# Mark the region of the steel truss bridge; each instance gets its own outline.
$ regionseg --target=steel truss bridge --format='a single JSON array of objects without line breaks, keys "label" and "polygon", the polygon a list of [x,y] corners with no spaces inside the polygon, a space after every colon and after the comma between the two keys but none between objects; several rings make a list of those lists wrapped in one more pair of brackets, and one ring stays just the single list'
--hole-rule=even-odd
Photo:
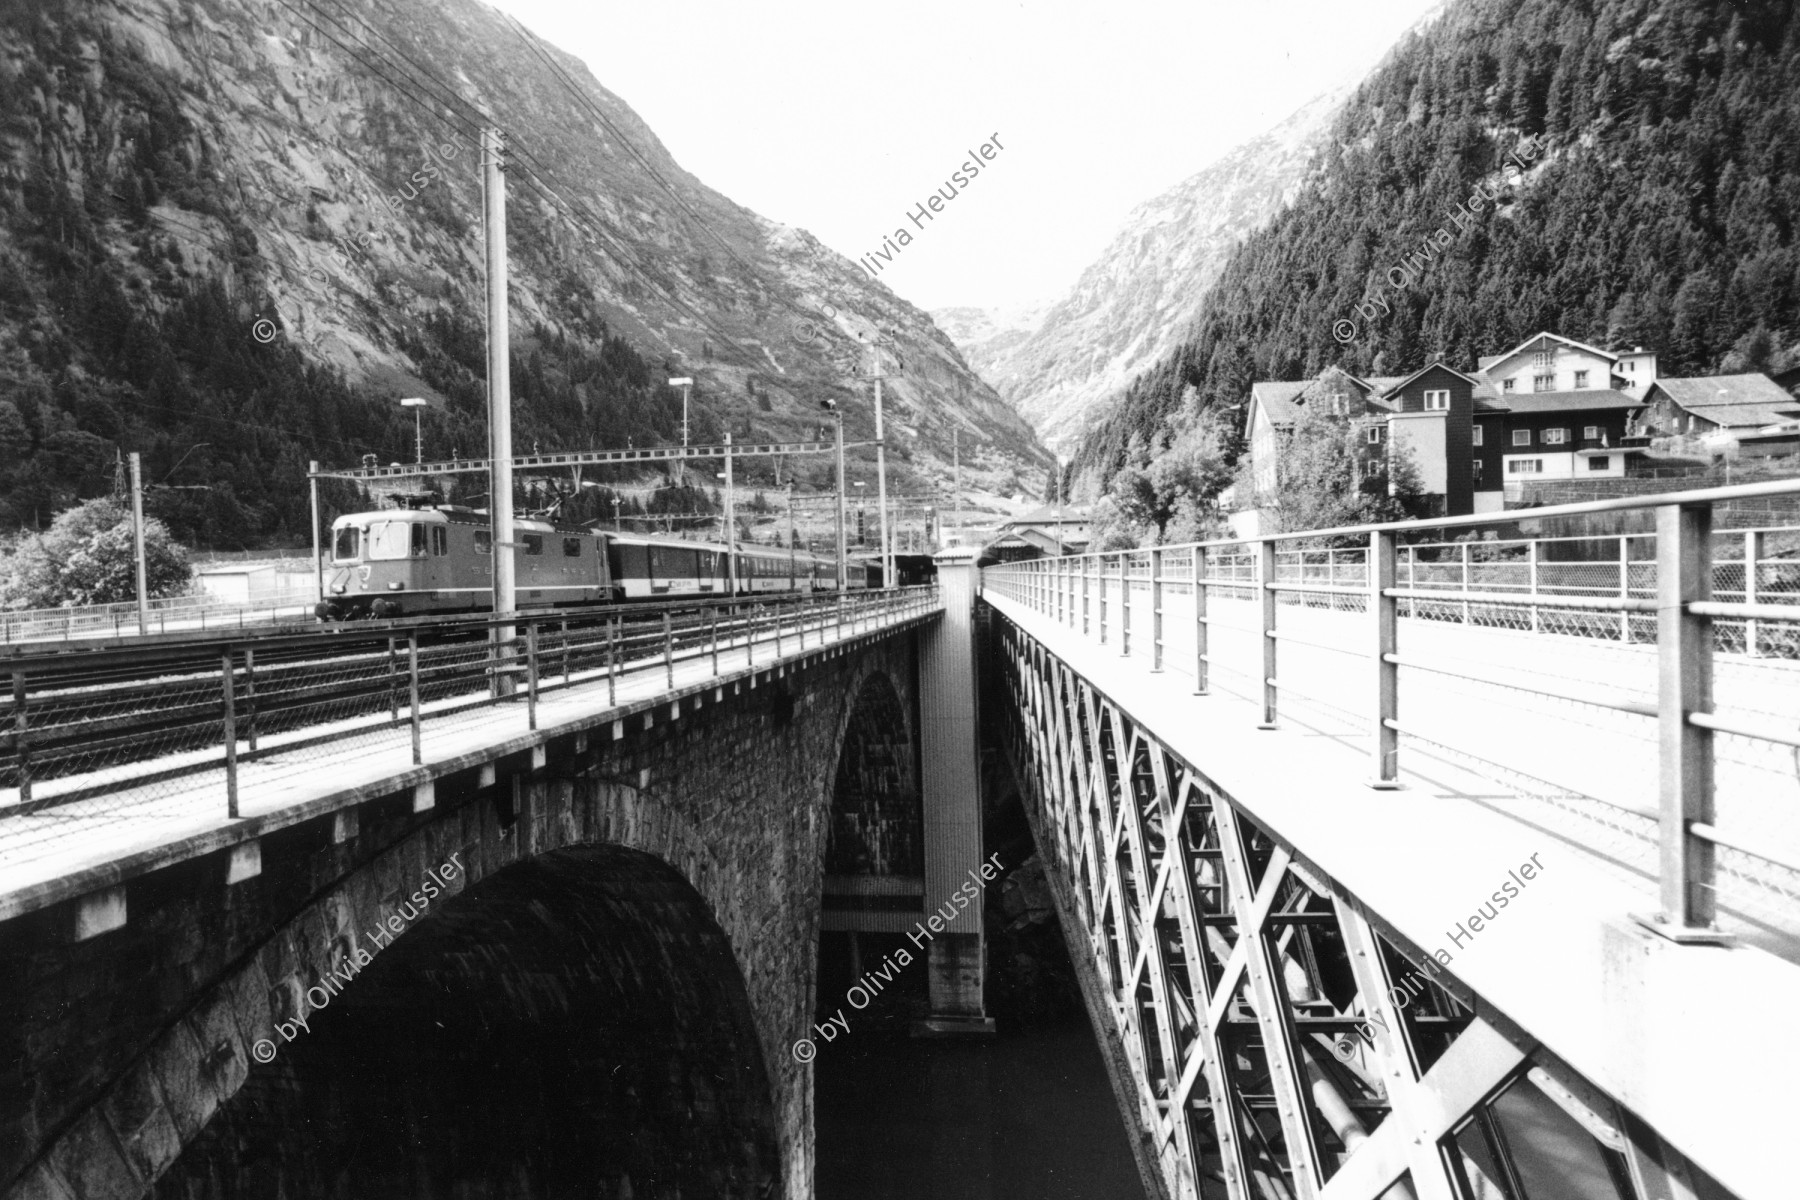
[{"label": "steel truss bridge", "polygon": [[1799,543],[1711,530],[1715,503],[1800,491],[1787,482],[1511,513],[1511,519],[1643,510],[1655,523],[1618,550],[1569,548],[1554,565],[1525,543],[1453,543],[1460,527],[1495,524],[1497,515],[1039,560],[987,568],[983,583],[1005,695],[1003,740],[1031,816],[1098,1030],[1114,1046],[1113,1075],[1153,1194],[1242,1200],[1705,1200],[1800,1195],[1791,1150],[1796,1043],[1757,1015],[1791,1010],[1800,988],[1800,594]]}]

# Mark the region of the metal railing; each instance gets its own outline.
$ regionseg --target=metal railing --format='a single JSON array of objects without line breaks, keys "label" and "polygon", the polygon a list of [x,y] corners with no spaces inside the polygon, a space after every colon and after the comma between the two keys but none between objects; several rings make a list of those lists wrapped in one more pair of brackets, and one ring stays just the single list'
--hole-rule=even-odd
[{"label": "metal railing", "polygon": [[0,652],[0,674],[9,678],[0,702],[0,861],[8,857],[9,822],[50,810],[149,809],[171,797],[193,798],[196,776],[224,768],[220,815],[240,816],[240,776],[254,763],[267,783],[272,771],[315,775],[360,743],[411,747],[411,762],[423,763],[423,741],[435,719],[494,704],[523,708],[528,729],[536,729],[541,697],[558,689],[590,686],[599,708],[616,704],[621,684],[649,678],[672,688],[680,665],[702,662],[704,675],[746,666],[933,612],[942,606],[935,586],[902,589],[645,604],[479,617],[340,624],[298,633],[229,634],[93,650]]},{"label": "metal railing", "polygon": [[[1748,856],[1783,928],[1800,929],[1800,804],[1738,785],[1733,804],[1757,833],[1726,832],[1715,822],[1717,770],[1730,765],[1736,787],[1749,769],[1800,772],[1800,711],[1800,581],[1790,528],[1712,533],[1712,505],[1747,498],[1800,495],[1800,481],[1786,480],[1532,510],[1531,518],[1653,509],[1655,534],[1608,537],[1617,554],[1611,562],[1554,562],[1547,548],[1573,539],[1463,543],[1429,539],[1443,530],[1504,523],[1500,514],[1290,533],[1019,562],[985,569],[982,588],[1027,606],[1082,637],[1148,662],[1151,673],[1174,667],[1192,675],[1195,695],[1208,695],[1222,663],[1217,641],[1224,631],[1243,635],[1239,673],[1261,710],[1260,728],[1276,728],[1294,688],[1288,677],[1323,678],[1322,661],[1355,662],[1331,708],[1367,732],[1370,787],[1398,787],[1401,735],[1455,750],[1436,730],[1420,733],[1433,712],[1400,722],[1401,673],[1485,695],[1495,687],[1562,711],[1605,710],[1607,721],[1652,721],[1660,803],[1625,809],[1652,823],[1660,861],[1660,931],[1679,938],[1716,937],[1718,853]],[[1714,668],[1718,650],[1756,677],[1745,690],[1752,715],[1719,712],[1714,701]],[[1591,683],[1558,666],[1594,638],[1614,644]],[[1520,668],[1518,634],[1554,655],[1547,673]],[[1514,745],[1488,761],[1529,776],[1534,747]],[[1187,624],[1185,654],[1172,657],[1165,638],[1177,624]],[[1191,596],[1184,621],[1170,621],[1170,595]],[[1425,649],[1401,653],[1401,619]],[[1718,750],[1721,738],[1735,746],[1728,765]]]},{"label": "metal railing", "polygon": [[[308,586],[241,601],[203,594],[151,599],[141,632],[153,635],[257,626],[284,621],[311,622],[318,597],[316,587]],[[134,601],[44,609],[0,611],[0,645],[130,636],[141,633],[137,609]]]}]

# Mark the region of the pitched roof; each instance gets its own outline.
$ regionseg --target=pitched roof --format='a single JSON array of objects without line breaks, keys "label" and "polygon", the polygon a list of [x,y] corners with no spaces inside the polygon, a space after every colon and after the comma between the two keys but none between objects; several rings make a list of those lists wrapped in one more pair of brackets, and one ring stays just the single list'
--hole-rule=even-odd
[{"label": "pitched roof", "polygon": [[1090,519],[1090,510],[1085,507],[1071,504],[1062,505],[1060,512],[1055,505],[1045,504],[1024,514],[1009,519],[1006,523],[1007,527],[1041,524],[1045,525],[1085,523]]},{"label": "pitched roof", "polygon": [[[1679,406],[1716,422],[1732,424],[1771,424],[1800,409],[1800,402],[1762,373],[1745,374],[1684,379],[1660,378],[1651,385],[1652,390],[1660,389]],[[1727,408],[1750,408],[1765,411],[1770,415],[1725,423],[1713,410]]]},{"label": "pitched roof", "polygon": [[1314,381],[1304,380],[1300,381],[1265,381],[1252,383],[1252,400],[1267,413],[1272,424],[1279,426],[1291,424],[1299,414],[1291,402]]},{"label": "pitched roof", "polygon": [[1586,410],[1609,410],[1642,408],[1644,401],[1611,389],[1580,389],[1548,392],[1521,392],[1505,393],[1500,399],[1506,409],[1515,413],[1572,412]]},{"label": "pitched roof", "polygon": [[1733,430],[1746,431],[1780,423],[1800,414],[1800,402],[1789,401],[1785,412],[1775,412],[1769,405],[1755,404],[1731,404],[1725,403],[1697,406],[1690,410],[1703,419]]},{"label": "pitched roof", "polygon": [[1541,339],[1548,338],[1613,361],[1617,361],[1618,355],[1608,351],[1582,343],[1566,337],[1546,331],[1540,331],[1500,355],[1486,357],[1480,360],[1480,369],[1484,372],[1492,365],[1514,356]]},{"label": "pitched roof", "polygon": [[[1399,390],[1420,376],[1434,369],[1441,368],[1478,387],[1482,381],[1464,373],[1441,361],[1434,361],[1404,377],[1399,377],[1395,382],[1388,382],[1384,379],[1378,390],[1384,396]],[[1377,381],[1369,380],[1372,384]]]}]

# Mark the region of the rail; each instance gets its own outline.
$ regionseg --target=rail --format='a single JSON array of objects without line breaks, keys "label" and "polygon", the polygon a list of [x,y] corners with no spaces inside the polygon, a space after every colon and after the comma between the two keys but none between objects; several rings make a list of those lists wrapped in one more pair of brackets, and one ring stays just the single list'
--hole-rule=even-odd
[{"label": "rail", "polygon": [[[985,569],[982,589],[1032,609],[1076,637],[1145,662],[1152,673],[1174,668],[1192,675],[1194,695],[1208,695],[1221,669],[1230,669],[1260,710],[1259,728],[1276,728],[1289,700],[1332,710],[1366,733],[1371,787],[1399,786],[1402,735],[1455,751],[1439,729],[1449,718],[1423,705],[1401,722],[1402,672],[1411,680],[1448,681],[1475,697],[1503,694],[1562,705],[1555,718],[1569,724],[1591,709],[1603,713],[1606,738],[1618,722],[1653,722],[1654,737],[1627,729],[1622,735],[1654,744],[1654,754],[1612,764],[1588,764],[1591,775],[1655,766],[1654,808],[1624,796],[1616,806],[1646,821],[1658,843],[1659,931],[1676,938],[1716,937],[1720,854],[1732,854],[1734,877],[1748,869],[1783,927],[1800,915],[1800,805],[1768,785],[1771,771],[1792,788],[1800,760],[1800,567],[1793,528],[1712,532],[1714,503],[1800,493],[1800,482],[1790,480],[1535,509],[1531,517],[1654,509],[1655,534],[1507,542],[1453,542],[1443,531],[1504,521],[1496,515],[1370,525],[1030,560]],[[1539,745],[1483,747],[1488,763],[1529,777]],[[1608,545],[1611,561],[1553,562],[1547,546],[1586,541]],[[1730,667],[1731,712],[1714,705],[1717,667]],[[1314,679],[1337,681],[1330,697],[1300,690]],[[1220,639],[1232,637],[1243,652],[1232,666]],[[1718,821],[1720,795],[1729,800],[1735,826]],[[1601,755],[1602,734],[1593,733],[1589,754]],[[1565,558],[1593,549],[1564,547]]]},{"label": "rail", "polygon": [[[651,679],[674,686],[679,666],[719,675],[724,654],[729,670],[928,614],[940,607],[936,586],[655,604],[449,619],[421,618],[317,627],[307,632],[226,633],[159,644],[138,643],[81,652],[14,650],[0,659],[8,684],[0,700],[0,861],[21,852],[11,821],[80,808],[150,813],[162,801],[180,794],[190,816],[196,781],[224,769],[215,803],[218,816],[240,816],[240,778],[248,764],[281,765],[283,786],[330,769],[351,744],[375,739],[391,747],[410,742],[412,763],[424,762],[423,740],[435,719],[502,704],[524,709],[531,730],[547,693],[586,686],[610,708],[624,685]],[[61,836],[53,829],[32,834],[38,843]]]}]

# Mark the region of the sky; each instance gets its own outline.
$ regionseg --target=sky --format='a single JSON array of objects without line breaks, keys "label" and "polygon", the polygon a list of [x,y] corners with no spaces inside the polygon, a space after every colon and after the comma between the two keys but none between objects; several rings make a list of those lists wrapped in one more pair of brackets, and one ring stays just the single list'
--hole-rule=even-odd
[{"label": "sky", "polygon": [[[560,0],[488,0],[588,65],[596,79],[644,118],[681,165],[715,190],[771,219],[805,229],[854,262],[903,226],[914,237],[879,274],[885,285],[921,308],[1014,306],[1059,299],[1118,232],[1130,211],[1280,121],[1320,92],[1364,73],[1435,0],[1089,0],[917,0],[877,7],[799,0],[778,3],[677,0],[603,6]],[[977,149],[998,138],[997,154],[923,230],[905,218]]]}]

